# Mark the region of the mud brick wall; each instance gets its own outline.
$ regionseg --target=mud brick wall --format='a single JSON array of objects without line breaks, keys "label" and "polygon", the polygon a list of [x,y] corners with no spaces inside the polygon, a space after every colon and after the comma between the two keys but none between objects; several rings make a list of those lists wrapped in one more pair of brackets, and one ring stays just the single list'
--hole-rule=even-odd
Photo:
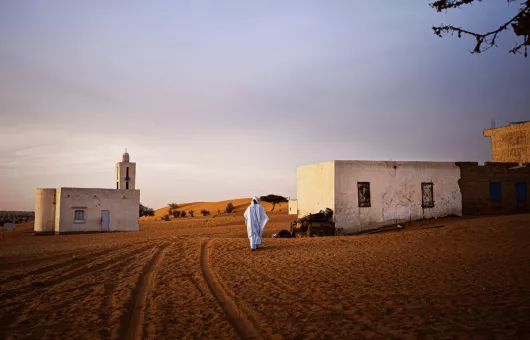
[{"label": "mud brick wall", "polygon": [[[479,167],[478,163],[457,163],[461,170],[461,179],[458,181],[462,195],[462,211],[464,215],[501,214],[509,214],[530,212],[530,165],[522,167],[514,167],[513,164],[496,164],[491,162]],[[492,202],[490,199],[490,182],[501,182],[501,202]],[[517,202],[516,182],[525,182],[527,190],[527,198],[526,202]]]},{"label": "mud brick wall", "polygon": [[530,123],[526,123],[524,124],[519,124],[493,129],[484,130],[484,136],[491,137],[492,162],[516,162],[520,164],[530,163]]}]

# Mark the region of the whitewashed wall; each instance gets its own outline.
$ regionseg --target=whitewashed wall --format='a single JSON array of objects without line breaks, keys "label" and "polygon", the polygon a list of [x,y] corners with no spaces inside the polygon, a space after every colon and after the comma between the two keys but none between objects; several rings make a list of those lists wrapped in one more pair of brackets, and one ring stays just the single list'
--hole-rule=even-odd
[{"label": "whitewashed wall", "polygon": [[298,204],[297,200],[289,200],[288,205],[288,213],[291,214],[298,214]]},{"label": "whitewashed wall", "polygon": [[305,216],[311,213],[316,213],[327,208],[335,209],[335,188],[334,161],[305,166],[297,167],[297,196],[299,217]]},{"label": "whitewashed wall", "polygon": [[[446,162],[391,162],[355,161],[335,161],[335,219],[337,227],[344,228],[346,232],[353,233],[384,225],[425,218],[441,217],[453,214],[461,217],[462,211],[462,198],[458,182],[460,178],[460,169],[454,163]],[[371,207],[358,207],[358,197],[357,182],[370,182],[371,200]],[[421,182],[433,182],[434,208],[422,208]]]},{"label": "whitewashed wall", "polygon": [[[139,210],[140,190],[132,190],[98,189],[76,188],[59,188],[56,193],[57,201],[56,208],[55,229],[55,233],[81,232],[97,232],[101,231],[101,210],[107,210],[110,212],[110,220],[109,231],[139,231]],[[74,210],[81,209],[85,210],[85,223],[74,223]]]},{"label": "whitewashed wall", "polygon": [[38,188],[36,191],[35,212],[34,233],[54,233],[55,227],[55,216],[56,208],[55,201],[56,189],[50,189]]}]

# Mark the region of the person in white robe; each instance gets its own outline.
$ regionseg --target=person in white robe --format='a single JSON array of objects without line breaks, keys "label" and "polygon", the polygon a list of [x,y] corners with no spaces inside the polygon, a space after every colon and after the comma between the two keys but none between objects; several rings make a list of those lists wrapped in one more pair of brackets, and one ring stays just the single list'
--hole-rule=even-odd
[{"label": "person in white robe", "polygon": [[244,214],[246,227],[247,227],[247,233],[252,251],[255,251],[262,242],[263,229],[264,229],[269,219],[263,207],[258,203],[259,199],[256,195],[253,199],[250,206],[246,210]]}]

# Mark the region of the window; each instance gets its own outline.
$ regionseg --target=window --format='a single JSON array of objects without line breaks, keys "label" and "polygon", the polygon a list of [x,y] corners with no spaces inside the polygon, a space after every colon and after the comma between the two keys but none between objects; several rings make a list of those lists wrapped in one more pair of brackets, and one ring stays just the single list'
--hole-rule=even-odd
[{"label": "window", "polygon": [[423,183],[421,184],[422,196],[422,207],[425,208],[434,208],[434,204],[433,183]]},{"label": "window", "polygon": [[74,221],[77,222],[83,222],[85,221],[84,214],[84,210],[75,210],[74,213]]},{"label": "window", "polygon": [[129,175],[129,167],[126,167],[126,178],[128,181]]},{"label": "window", "polygon": [[370,190],[370,183],[368,182],[358,182],[358,206],[361,207],[371,207]]},{"label": "window", "polygon": [[499,182],[490,182],[490,201],[493,202],[501,202],[502,192],[501,187],[501,183]]},{"label": "window", "polygon": [[527,190],[526,183],[524,182],[516,182],[517,201],[518,202],[526,202],[527,200]]},{"label": "window", "polygon": [[129,189],[129,183],[127,180],[126,185],[126,189]]}]

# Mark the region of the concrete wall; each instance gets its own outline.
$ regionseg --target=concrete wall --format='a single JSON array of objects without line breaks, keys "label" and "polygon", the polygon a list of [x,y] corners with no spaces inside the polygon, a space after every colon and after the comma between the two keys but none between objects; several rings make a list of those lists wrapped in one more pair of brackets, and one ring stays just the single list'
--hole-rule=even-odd
[{"label": "concrete wall", "polygon": [[[458,184],[460,176],[460,168],[453,163],[431,162],[390,162],[354,161],[335,161],[335,220],[337,228],[342,228],[349,233],[353,233],[375,228],[384,225],[425,218],[441,217],[449,215],[462,215],[462,198]],[[359,207],[357,182],[370,182],[371,200],[371,207]],[[421,182],[433,182],[434,208],[422,208]]]},{"label": "concrete wall", "polygon": [[297,196],[299,217],[305,216],[311,213],[316,213],[327,208],[335,210],[335,187],[334,160],[327,162],[310,165],[297,167]]},{"label": "concrete wall", "polygon": [[[55,233],[82,232],[101,232],[101,210],[107,210],[110,212],[110,220],[109,231],[138,231],[139,206],[140,194],[139,190],[92,189],[91,189],[81,188],[58,188],[57,195]],[[77,208],[85,211],[85,223],[80,223],[74,222],[74,212]]]},{"label": "concrete wall", "polygon": [[[118,184],[117,189],[126,190],[127,186],[126,187],[127,168],[129,168],[129,185],[128,190],[135,190],[136,168],[136,163],[124,162],[120,162],[116,164],[116,172],[117,176],[116,179]],[[113,187],[116,188],[116,182]]]},{"label": "concrete wall", "polygon": [[491,137],[492,162],[516,162],[520,164],[530,163],[530,123],[526,123],[524,124],[517,124],[494,129],[488,129],[483,132],[484,136]]},{"label": "concrete wall", "polygon": [[35,213],[34,232],[39,234],[48,233],[54,233],[55,228],[56,196],[56,189],[47,189],[39,188],[36,190]]},{"label": "concrete wall", "polygon": [[298,204],[297,200],[289,200],[288,205],[288,213],[291,214],[298,214]]},{"label": "concrete wall", "polygon": [[[516,182],[526,182],[527,196],[530,197],[530,166],[524,167],[516,167],[503,165],[499,165],[491,163],[480,167],[477,163],[457,163],[461,169],[461,178],[459,182],[462,194],[463,213],[467,215],[498,214],[509,214],[530,212],[530,201],[522,202],[517,202]],[[490,202],[490,182],[501,182],[501,202]]]}]

